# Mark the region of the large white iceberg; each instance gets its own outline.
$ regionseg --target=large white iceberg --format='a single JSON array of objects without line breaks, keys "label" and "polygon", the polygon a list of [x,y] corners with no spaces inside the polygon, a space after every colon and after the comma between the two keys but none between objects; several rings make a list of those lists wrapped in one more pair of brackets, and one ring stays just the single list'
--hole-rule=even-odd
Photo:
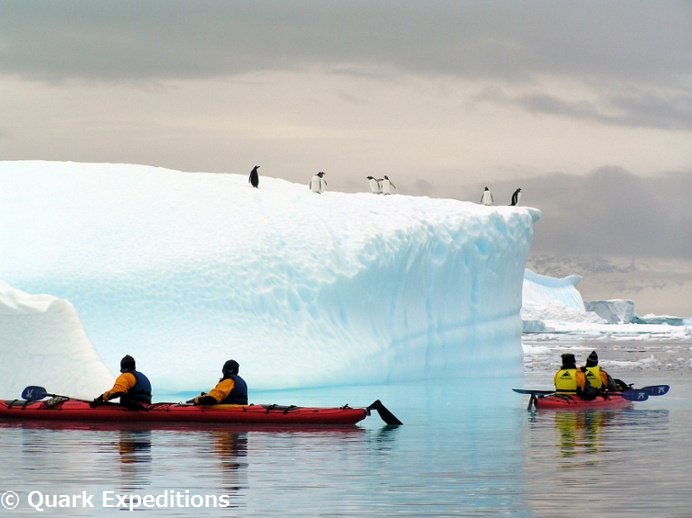
[{"label": "large white iceberg", "polygon": [[[250,188],[246,175],[185,173],[144,166],[42,162],[0,162],[0,278],[13,288],[31,294],[47,294],[75,305],[94,351],[115,371],[122,354],[133,354],[160,393],[206,389],[218,377],[221,364],[231,356],[241,363],[241,372],[256,389],[375,383],[445,377],[521,374],[522,284],[537,209],[517,207],[486,207],[461,201],[399,195],[387,196],[330,192],[314,194],[305,186],[262,176],[259,189]],[[0,375],[16,386],[55,379],[49,366],[17,381],[22,361],[31,366],[40,352],[22,353],[24,337],[1,330],[3,362]],[[74,354],[75,376],[91,380],[93,364]],[[58,334],[52,348],[72,353]],[[88,383],[98,393],[112,379]],[[103,370],[93,373],[100,380]]]}]

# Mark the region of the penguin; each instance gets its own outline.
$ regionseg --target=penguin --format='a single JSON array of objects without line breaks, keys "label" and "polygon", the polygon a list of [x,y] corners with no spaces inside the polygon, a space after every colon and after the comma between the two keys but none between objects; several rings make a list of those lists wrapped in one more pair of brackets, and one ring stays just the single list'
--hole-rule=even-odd
[{"label": "penguin", "polygon": [[392,194],[392,190],[397,188],[396,187],[391,181],[388,177],[389,176],[385,175],[384,179],[380,180],[381,186],[381,190],[384,195],[388,195]]},{"label": "penguin", "polygon": [[323,178],[326,173],[322,172],[319,172],[313,176],[310,182],[309,187],[312,192],[320,194],[323,192],[326,187],[327,183]]},{"label": "penguin", "polygon": [[486,186],[482,195],[480,202],[484,205],[488,206],[492,205],[494,200],[493,199],[492,195],[488,187]]},{"label": "penguin", "polygon": [[371,193],[376,194],[381,194],[381,187],[379,181],[372,176],[368,176],[366,177],[369,181],[369,182]]},{"label": "penguin", "polygon": [[518,205],[519,202],[521,197],[521,188],[519,188],[512,194],[510,206],[514,206]]},{"label": "penguin", "polygon": [[249,177],[249,181],[254,188],[258,188],[259,183],[258,168],[261,166],[256,165],[252,170],[250,173]]}]

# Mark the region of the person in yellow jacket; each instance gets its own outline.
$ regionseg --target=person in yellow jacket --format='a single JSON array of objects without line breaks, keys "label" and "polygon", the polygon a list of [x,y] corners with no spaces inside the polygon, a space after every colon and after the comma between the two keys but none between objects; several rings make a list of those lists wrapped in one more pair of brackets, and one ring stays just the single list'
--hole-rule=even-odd
[{"label": "person in yellow jacket", "polygon": [[620,390],[618,386],[610,375],[598,365],[598,354],[593,350],[587,358],[585,367],[581,367],[581,371],[583,372],[591,387],[601,392]]},{"label": "person in yellow jacket", "polygon": [[106,391],[91,402],[90,406],[94,407],[105,403],[113,399],[119,398],[120,405],[135,409],[143,409],[146,405],[151,404],[152,393],[151,384],[146,376],[142,373],[136,370],[136,363],[134,357],[127,355],[121,359],[120,366],[120,370],[121,374],[117,377],[112,388]]},{"label": "person in yellow jacket", "polygon": [[574,354],[568,353],[561,354],[562,363],[561,368],[555,373],[554,378],[555,389],[557,394],[575,394],[584,399],[592,399],[596,396],[596,392],[590,387],[585,375],[581,370],[577,368],[576,361]]},{"label": "person in yellow jacket", "polygon": [[234,360],[228,360],[224,365],[222,369],[222,377],[214,388],[207,393],[203,393],[190,401],[196,405],[233,404],[248,405],[247,384],[238,374],[239,370],[239,364]]}]

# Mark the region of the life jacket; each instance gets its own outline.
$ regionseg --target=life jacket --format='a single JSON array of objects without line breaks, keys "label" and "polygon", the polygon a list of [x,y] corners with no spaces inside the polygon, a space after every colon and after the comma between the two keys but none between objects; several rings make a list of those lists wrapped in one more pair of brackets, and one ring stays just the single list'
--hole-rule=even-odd
[{"label": "life jacket", "polygon": [[554,381],[556,392],[567,393],[576,393],[578,388],[577,379],[577,371],[576,367],[571,369],[562,369],[557,372],[554,377]]},{"label": "life jacket", "polygon": [[231,374],[224,377],[226,379],[231,378],[234,382],[234,387],[227,397],[219,403],[223,404],[241,404],[248,405],[247,384],[239,375]]},{"label": "life jacket", "polygon": [[583,371],[590,386],[596,389],[600,390],[603,386],[601,375],[601,370],[599,366],[595,366],[591,367],[584,367]]},{"label": "life jacket", "polygon": [[136,382],[135,384],[127,393],[120,396],[120,404],[123,405],[132,402],[151,404],[152,395],[151,392],[151,384],[147,377],[143,373],[136,371],[129,371],[135,376]]}]

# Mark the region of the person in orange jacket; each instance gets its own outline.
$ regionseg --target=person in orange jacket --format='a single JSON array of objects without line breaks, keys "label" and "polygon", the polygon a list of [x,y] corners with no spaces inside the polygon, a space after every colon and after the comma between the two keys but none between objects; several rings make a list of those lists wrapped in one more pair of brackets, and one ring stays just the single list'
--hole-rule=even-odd
[{"label": "person in orange jacket", "polygon": [[120,398],[120,405],[135,409],[143,409],[145,404],[151,404],[151,384],[147,377],[142,373],[136,370],[136,363],[134,357],[127,355],[121,359],[120,368],[121,373],[116,379],[112,388],[96,398],[89,405],[94,407],[113,399]]},{"label": "person in orange jacket", "polygon": [[233,359],[226,361],[222,369],[222,377],[214,388],[207,393],[203,393],[190,401],[196,405],[235,404],[248,405],[247,383],[238,375],[239,369],[239,363]]}]

